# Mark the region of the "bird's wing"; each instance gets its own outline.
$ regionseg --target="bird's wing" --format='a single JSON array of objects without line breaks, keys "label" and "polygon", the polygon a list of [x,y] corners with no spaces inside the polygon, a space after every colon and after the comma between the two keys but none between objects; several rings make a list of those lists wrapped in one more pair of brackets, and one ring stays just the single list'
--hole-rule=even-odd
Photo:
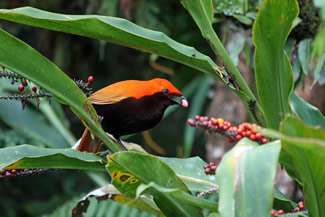
[{"label": "bird's wing", "polygon": [[119,102],[124,99],[133,97],[134,98],[139,98],[146,95],[150,95],[152,94],[150,88],[146,87],[143,82],[139,81],[132,80],[128,80],[128,81],[119,82],[108,86],[104,88],[99,90],[88,97],[88,100],[93,104],[102,105],[109,104],[113,104]]}]

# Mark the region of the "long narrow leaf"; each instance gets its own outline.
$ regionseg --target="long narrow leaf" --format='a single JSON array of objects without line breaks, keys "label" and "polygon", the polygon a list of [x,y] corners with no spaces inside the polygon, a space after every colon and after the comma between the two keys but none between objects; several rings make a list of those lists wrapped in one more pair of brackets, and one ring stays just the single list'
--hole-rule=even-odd
[{"label": "long narrow leaf", "polygon": [[268,216],[272,207],[273,201],[273,183],[277,169],[278,159],[281,147],[279,142],[271,143],[262,146],[258,146],[256,143],[244,138],[230,151],[224,156],[216,172],[216,176],[219,187],[219,210],[222,217],[257,216]]},{"label": "long narrow leaf", "polygon": [[0,19],[4,19],[16,22],[44,28],[88,37],[108,41],[140,50],[156,54],[161,56],[184,64],[219,78],[215,72],[214,67],[218,66],[207,56],[202,54],[193,48],[179,43],[173,40],[161,32],[154,31],[143,28],[124,19],[105,16],[89,15],[69,15],[53,13],[29,7],[24,7],[10,10],[0,9]]},{"label": "long narrow leaf", "polygon": [[94,154],[86,153],[79,152],[72,149],[58,149],[42,148],[29,145],[22,145],[0,149],[0,169],[14,169],[37,168],[45,168],[68,169],[84,169],[100,171],[105,171],[104,165],[100,157],[95,156]]},{"label": "long narrow leaf", "polygon": [[290,0],[266,0],[261,6],[253,27],[253,40],[256,47],[255,54],[255,68],[257,91],[266,119],[268,128],[278,129],[280,123],[284,118],[287,113],[292,113],[289,104],[289,96],[293,87],[293,78],[291,66],[287,56],[284,50],[285,41],[293,25],[293,20],[298,16],[298,5],[296,1]]}]

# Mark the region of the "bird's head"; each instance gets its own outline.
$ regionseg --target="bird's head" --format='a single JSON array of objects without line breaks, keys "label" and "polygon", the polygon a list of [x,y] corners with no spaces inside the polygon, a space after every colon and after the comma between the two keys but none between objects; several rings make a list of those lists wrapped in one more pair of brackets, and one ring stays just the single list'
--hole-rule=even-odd
[{"label": "bird's head", "polygon": [[172,83],[165,79],[158,78],[148,81],[151,83],[151,87],[154,95],[156,93],[161,93],[170,99],[176,104],[178,104],[184,107],[188,107],[188,103],[186,99],[182,94]]}]

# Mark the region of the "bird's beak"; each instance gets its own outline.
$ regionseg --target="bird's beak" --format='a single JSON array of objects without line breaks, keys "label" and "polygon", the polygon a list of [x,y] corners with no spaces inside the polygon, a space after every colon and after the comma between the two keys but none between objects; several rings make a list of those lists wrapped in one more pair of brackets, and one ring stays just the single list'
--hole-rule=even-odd
[{"label": "bird's beak", "polygon": [[[176,103],[184,107],[188,107],[188,103],[187,99],[183,96],[177,96],[179,97],[175,96],[177,97],[173,96],[175,97],[170,97],[171,101],[172,100]],[[182,99],[179,101],[175,99],[176,97]]]}]

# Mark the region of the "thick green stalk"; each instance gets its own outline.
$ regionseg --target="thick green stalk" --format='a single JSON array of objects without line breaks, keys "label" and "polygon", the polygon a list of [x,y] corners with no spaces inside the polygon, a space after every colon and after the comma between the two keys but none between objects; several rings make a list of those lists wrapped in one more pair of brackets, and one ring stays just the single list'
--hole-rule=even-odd
[{"label": "thick green stalk", "polygon": [[230,79],[235,86],[234,90],[253,117],[260,125],[265,126],[265,122],[264,113],[259,103],[240,73],[227,52],[223,45],[220,41],[212,26],[213,16],[213,6],[211,0],[182,0],[183,4],[199,27],[204,38],[207,40],[214,52],[221,61],[228,75],[228,80]]},{"label": "thick green stalk", "polygon": [[229,75],[233,78],[239,89],[240,90],[234,90],[244,104],[248,110],[259,124],[264,125],[265,121],[264,114],[262,109],[256,98],[248,86],[246,82],[237,68],[231,59],[229,55],[221,42],[213,29],[211,25],[207,25],[204,32],[202,32],[203,36],[208,42],[216,55],[218,56]]}]

